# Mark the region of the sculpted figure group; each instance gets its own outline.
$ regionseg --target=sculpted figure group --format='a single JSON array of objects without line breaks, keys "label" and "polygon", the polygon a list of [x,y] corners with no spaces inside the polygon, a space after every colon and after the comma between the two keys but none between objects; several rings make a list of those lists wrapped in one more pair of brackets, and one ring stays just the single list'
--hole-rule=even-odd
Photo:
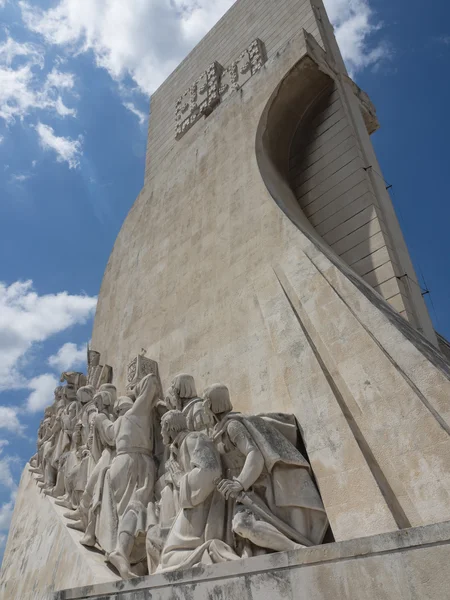
[{"label": "sculpted figure group", "polygon": [[163,396],[158,376],[152,373],[143,376],[126,396],[118,396],[112,383],[104,383],[96,389],[79,373],[62,374],[68,385],[56,388],[54,403],[46,411],[38,433],[38,451],[31,461],[31,470],[37,474],[38,485],[60,505],[66,507],[67,526],[82,531],[81,545],[102,549],[108,561],[124,579],[141,575],[239,559],[267,553],[321,544],[328,526],[328,521],[308,463],[297,448],[299,434],[295,417],[278,413],[247,416],[234,412],[228,388],[222,384],[211,385],[198,397],[193,376],[183,373],[175,377],[167,393]]}]

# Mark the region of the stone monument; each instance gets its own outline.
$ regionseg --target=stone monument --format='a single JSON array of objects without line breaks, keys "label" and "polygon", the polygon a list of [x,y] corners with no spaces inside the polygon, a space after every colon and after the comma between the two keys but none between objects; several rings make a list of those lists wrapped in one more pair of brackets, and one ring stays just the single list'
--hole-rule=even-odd
[{"label": "stone monument", "polygon": [[37,452],[23,473],[0,579],[0,599],[131,599],[268,598],[434,600],[449,598],[450,524],[450,369],[446,343],[433,329],[369,136],[379,127],[371,100],[348,76],[321,0],[238,0],[153,95],[145,183],[119,234],[104,275],[88,358],[88,374],[62,374],[68,385],[58,388],[38,431]]}]

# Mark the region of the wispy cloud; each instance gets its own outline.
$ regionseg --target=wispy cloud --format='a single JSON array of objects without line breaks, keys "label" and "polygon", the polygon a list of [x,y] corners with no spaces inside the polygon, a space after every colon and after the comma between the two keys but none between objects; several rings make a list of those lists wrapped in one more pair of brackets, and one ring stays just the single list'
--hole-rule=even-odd
[{"label": "wispy cloud", "polygon": [[21,435],[24,431],[24,427],[21,423],[18,416],[19,412],[18,407],[6,406],[0,406],[0,429],[9,431],[10,432]]},{"label": "wispy cloud", "polygon": [[30,351],[34,344],[43,342],[55,334],[66,330],[73,325],[85,323],[92,316],[96,306],[97,298],[81,295],[71,295],[66,292],[54,294],[39,295],[33,288],[32,281],[18,281],[8,286],[0,281],[0,389],[25,388],[29,387],[29,382],[21,373],[21,362],[26,353]]},{"label": "wispy cloud", "polygon": [[440,35],[435,38],[435,41],[441,44],[448,46],[450,46],[450,35]]},{"label": "wispy cloud", "polygon": [[391,56],[391,50],[384,40],[373,45],[373,34],[381,30],[382,24],[371,7],[369,0],[323,0],[329,16],[335,28],[335,34],[346,65],[352,75],[363,69],[374,65]]},{"label": "wispy cloud", "polygon": [[20,462],[16,456],[6,455],[4,454],[4,450],[10,443],[6,440],[0,440],[0,486],[9,492],[9,500],[0,505],[0,552],[2,551],[6,543],[8,529],[9,529],[13,513],[16,495],[17,493],[17,485],[10,466],[20,463]]},{"label": "wispy cloud", "polygon": [[83,139],[80,135],[77,140],[66,137],[56,135],[53,128],[48,125],[39,122],[36,127],[41,147],[45,150],[50,150],[54,151],[58,162],[66,162],[71,170],[79,167],[82,154],[82,143]]},{"label": "wispy cloud", "polygon": [[0,44],[0,116],[7,124],[11,124],[17,119],[22,119],[33,111],[38,110],[46,110],[52,112],[61,117],[75,116],[76,111],[66,106],[61,96],[62,91],[70,91],[73,87],[73,75],[69,73],[61,73],[54,68],[42,82],[41,73],[45,63],[45,53],[43,48],[31,43],[19,43],[8,35],[5,41]]},{"label": "wispy cloud", "polygon": [[74,76],[72,73],[64,72],[59,71],[58,69],[54,67],[51,72],[47,74],[45,85],[49,88],[54,88],[58,90],[67,89],[73,89],[75,84],[74,80]]},{"label": "wispy cloud", "polygon": [[131,102],[124,102],[123,104],[125,108],[135,115],[138,119],[139,120],[139,124],[142,125],[147,122],[147,114],[143,112],[136,108],[134,104]]},{"label": "wispy cloud", "polygon": [[26,402],[26,409],[32,413],[41,411],[52,403],[54,390],[59,384],[58,380],[54,375],[46,373],[48,374],[43,374],[30,380],[27,387],[32,390]]},{"label": "wispy cloud", "polygon": [[49,357],[48,364],[60,372],[71,370],[86,364],[87,356],[87,350],[86,345],[82,345],[79,347],[73,343],[67,343],[60,347],[56,354]]},{"label": "wispy cloud", "polygon": [[11,177],[11,181],[17,183],[23,183],[31,177],[31,175],[27,174],[12,174]]},{"label": "wispy cloud", "polygon": [[[97,65],[106,69],[113,79],[120,82],[127,76],[131,77],[142,92],[151,94],[187,53],[232,5],[235,0],[162,0],[158,2],[137,0],[110,0],[106,3],[102,0],[91,0],[83,2],[79,0],[60,0],[49,9],[43,9],[35,3],[24,1],[19,2],[23,20],[29,29],[41,35],[47,43],[63,47],[69,52],[76,53],[92,51]],[[375,46],[371,45],[371,35],[380,28],[368,0],[325,0],[331,19],[335,26],[338,40],[350,70],[355,71],[374,64],[387,55],[387,48],[381,44]]]}]

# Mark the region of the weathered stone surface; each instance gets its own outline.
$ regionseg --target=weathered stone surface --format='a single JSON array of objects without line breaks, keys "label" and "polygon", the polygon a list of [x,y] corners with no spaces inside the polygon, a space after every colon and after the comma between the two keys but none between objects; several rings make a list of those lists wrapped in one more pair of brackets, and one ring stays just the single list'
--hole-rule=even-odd
[{"label": "weathered stone surface", "polygon": [[[105,273],[94,326],[93,345],[112,368],[100,368],[98,353],[90,350],[87,382],[78,376],[76,398],[68,404],[56,389],[55,402],[42,426],[34,469],[42,474],[42,488],[72,510],[69,527],[85,531],[82,544],[99,547],[124,579],[145,571],[146,551],[151,571],[164,572],[202,563],[231,561],[216,570],[208,567],[103,589],[101,593],[120,598],[225,596],[295,598],[299,589],[309,598],[357,597],[363,587],[366,598],[438,598],[444,583],[437,573],[432,585],[415,562],[447,561],[449,526],[409,529],[450,520],[450,365],[440,351],[419,289],[407,251],[369,139],[378,122],[369,100],[348,78],[321,0],[239,0],[152,97],[146,182],[119,235]],[[45,565],[34,559],[36,539],[28,546],[15,519],[7,554],[4,590],[27,597],[36,585],[40,593],[66,586],[65,563],[59,558],[52,579],[47,570],[66,550],[67,535],[56,535],[57,555],[50,557],[48,538],[61,526],[55,523],[43,541]],[[402,530],[385,536],[263,557],[242,564],[238,558],[321,543],[329,522],[335,540],[342,541]],[[233,414],[228,387],[236,409],[245,413],[289,413],[296,438],[265,425],[264,418]],[[13,573],[14,554],[26,557],[21,581]],[[79,579],[87,550],[78,550],[73,577]],[[73,597],[98,597],[99,588],[86,588]],[[173,381],[163,402],[160,384]],[[75,465],[76,477],[64,461],[68,454]],[[300,437],[304,443],[305,456],[295,447]],[[92,564],[85,579],[98,577]],[[31,514],[29,527],[39,528]]]},{"label": "weathered stone surface", "polygon": [[295,599],[322,600],[350,599],[356,600],[442,600],[449,597],[448,588],[447,564],[450,559],[450,522],[349,541],[212,566],[204,566],[177,573],[161,574],[128,582],[92,586],[60,592],[53,600],[99,600],[107,597],[113,600],[158,600],[220,598],[235,600],[256,600],[262,598],[277,600]]},{"label": "weathered stone surface", "polygon": [[[305,109],[333,81],[343,102],[346,125],[352,127],[356,140],[368,135],[362,116],[359,128],[348,116],[349,111],[359,111],[359,105],[349,106],[354,88],[333,73],[330,59],[310,35],[300,32],[275,54],[263,36],[259,37],[267,46],[268,62],[236,93],[232,94],[205,119],[197,121],[178,142],[172,139],[165,155],[151,142],[149,148],[158,167],[151,167],[145,187],[126,219],[109,261],[101,289],[92,340],[114,370],[118,387],[125,385],[125,365],[141,346],[159,363],[163,382],[181,370],[192,374],[201,390],[215,380],[228,384],[237,410],[247,413],[277,411],[295,414],[301,426],[306,446],[335,538],[341,540],[450,519],[450,458],[448,398],[450,394],[449,369],[441,355],[354,272],[370,274],[385,267],[378,262],[380,251],[392,267],[385,280],[394,278],[398,271],[386,246],[349,266],[321,239],[301,209],[286,175],[289,141]],[[202,58],[201,45],[159,91],[152,106],[153,134],[165,125],[157,121],[162,97],[169,106],[189,61]],[[377,207],[381,201],[361,158],[358,179]]]},{"label": "weathered stone surface", "polygon": [[0,600],[46,600],[52,597],[54,591],[69,588],[114,581],[120,578],[106,566],[103,556],[99,552],[87,550],[79,543],[82,533],[67,528],[62,515],[64,509],[55,505],[53,499],[41,493],[32,474],[25,468],[18,491],[16,505],[0,574]]}]

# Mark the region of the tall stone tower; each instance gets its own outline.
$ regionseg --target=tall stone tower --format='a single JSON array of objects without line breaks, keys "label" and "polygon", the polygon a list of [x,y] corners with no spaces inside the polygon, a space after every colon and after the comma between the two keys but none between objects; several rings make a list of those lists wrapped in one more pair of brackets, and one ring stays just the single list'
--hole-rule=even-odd
[{"label": "tall stone tower", "polygon": [[[321,0],[238,0],[152,96],[144,188],[132,207],[115,243],[102,283],[91,345],[113,369],[115,386],[125,391],[130,360],[143,348],[157,364],[164,387],[178,372],[191,372],[201,390],[215,381],[228,384],[235,409],[247,413],[285,412],[294,414],[299,422],[305,449],[330,523],[330,545],[251,560],[243,566],[211,566],[173,579],[159,575],[128,587],[102,586],[65,594],[61,598],[98,598],[107,593],[119,598],[144,598],[147,589],[159,598],[195,598],[201,594],[236,597],[299,597],[294,590],[304,590],[305,597],[323,600],[338,598],[378,598],[446,598],[445,566],[450,558],[450,368],[441,351],[369,137],[379,126],[371,100],[349,77]],[[53,590],[98,583],[93,569],[85,581],[81,569],[73,580],[62,577]],[[18,536],[9,540],[6,561],[11,576],[14,552],[21,552],[25,542]]]}]

